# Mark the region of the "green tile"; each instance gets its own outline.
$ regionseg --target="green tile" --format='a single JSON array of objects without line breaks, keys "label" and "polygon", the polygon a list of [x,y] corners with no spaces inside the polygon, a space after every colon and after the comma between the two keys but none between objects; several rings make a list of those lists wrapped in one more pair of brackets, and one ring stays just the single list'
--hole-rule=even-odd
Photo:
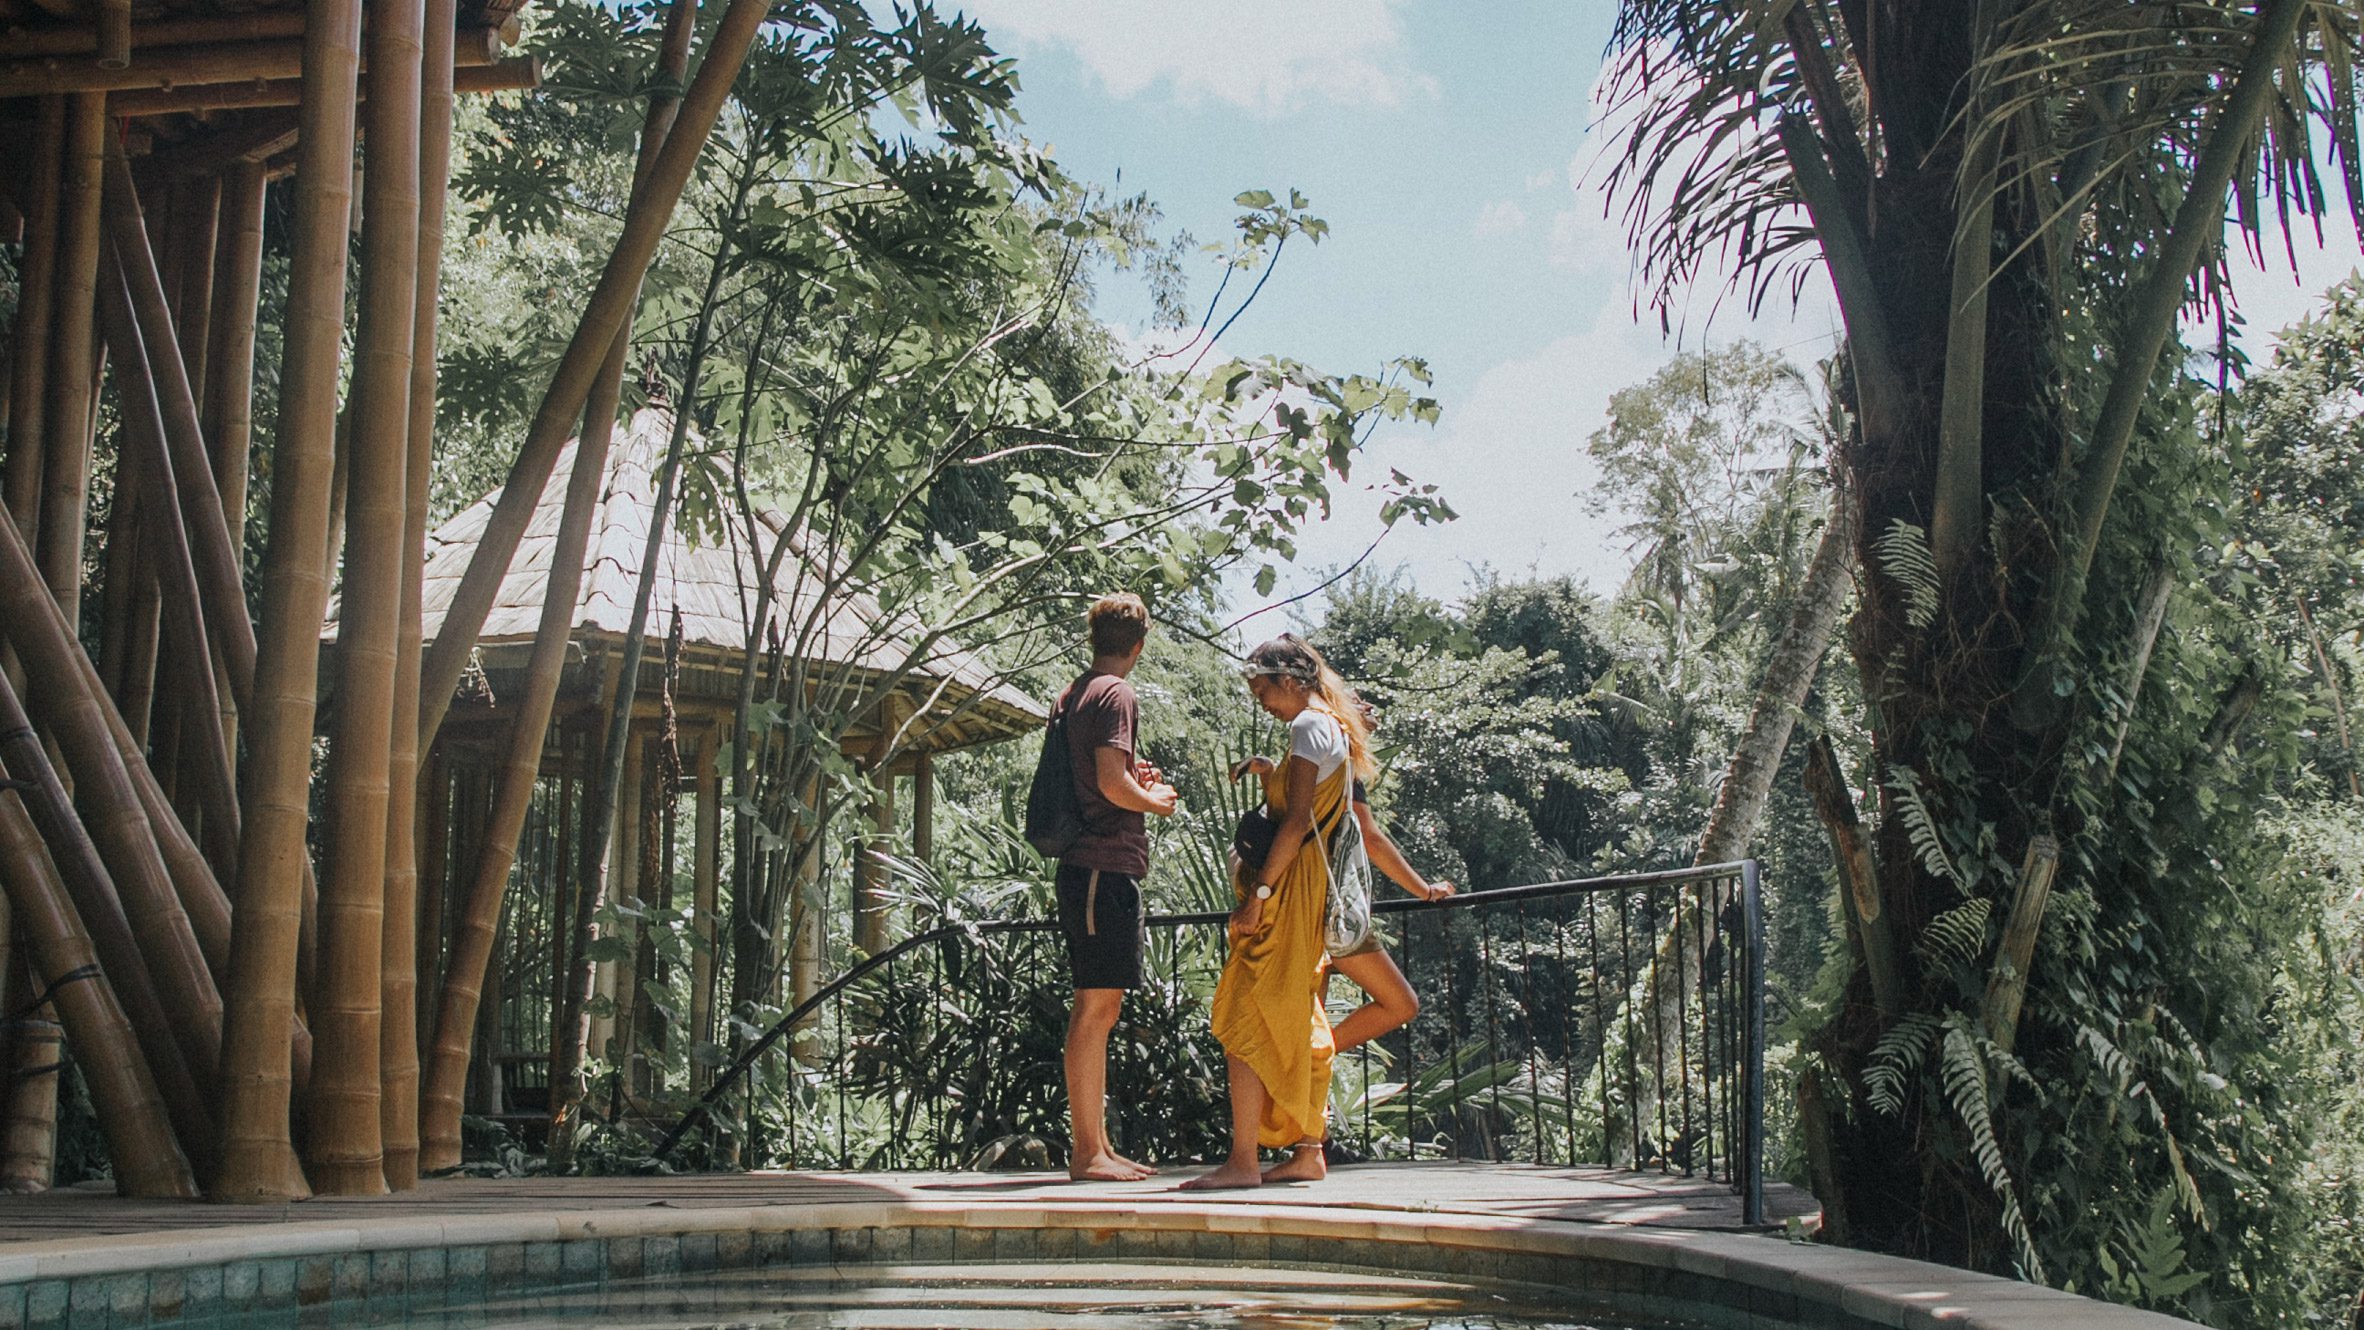
[{"label": "green tile", "polygon": [[802,1227],[789,1233],[789,1251],[791,1264],[802,1267],[824,1266],[832,1263],[834,1251],[831,1230]]},{"label": "green tile", "polygon": [[643,1238],[643,1271],[647,1277],[675,1277],[682,1272],[681,1238],[677,1235],[658,1235]]},{"label": "green tile", "polygon": [[833,1260],[838,1265],[863,1265],[869,1263],[874,1235],[872,1230],[866,1228],[832,1230]]},{"label": "green tile", "polygon": [[143,1327],[148,1321],[150,1280],[148,1274],[143,1271],[106,1276],[102,1282],[106,1295],[109,1313],[108,1322],[113,1327]]},{"label": "green tile", "polygon": [[644,1240],[636,1237],[622,1237],[608,1240],[605,1247],[606,1274],[609,1279],[631,1279],[639,1277],[643,1273]]},{"label": "green tile", "polygon": [[109,1293],[103,1277],[83,1277],[72,1280],[69,1295],[69,1318],[75,1330],[99,1330],[110,1323]]},{"label": "green tile", "polygon": [[915,1230],[907,1227],[888,1227],[868,1229],[870,1246],[868,1260],[874,1264],[897,1264],[912,1261],[915,1247]]},{"label": "green tile", "polygon": [[533,1286],[540,1287],[546,1286],[557,1278],[562,1269],[560,1244],[554,1241],[525,1243],[523,1259],[524,1274]]},{"label": "green tile", "polygon": [[524,1272],[526,1245],[518,1243],[490,1244],[486,1249],[486,1278],[490,1286],[501,1288],[514,1286]]},{"label": "green tile", "polygon": [[1072,1227],[1056,1226],[1033,1230],[1034,1259],[1043,1262],[1066,1262],[1078,1259],[1078,1231]]},{"label": "green tile", "polygon": [[63,1325],[68,1315],[70,1303],[70,1287],[68,1281],[61,1279],[44,1279],[35,1281],[26,1287],[26,1323],[30,1330],[52,1330]]},{"label": "green tile", "polygon": [[594,1239],[560,1243],[560,1268],[568,1285],[598,1282],[606,1272],[608,1261],[607,1245],[604,1240]]},{"label": "green tile", "polygon": [[717,1268],[725,1270],[744,1270],[753,1266],[755,1245],[753,1235],[745,1230],[721,1232],[715,1235]]},{"label": "green tile", "polygon": [[449,1276],[449,1254],[444,1248],[431,1247],[412,1250],[408,1255],[406,1291],[435,1291],[444,1286]]},{"label": "green tile", "polygon": [[[265,1263],[265,1302],[273,1305],[311,1306],[324,1302],[332,1296],[335,1286],[336,1258],[325,1256],[309,1256],[286,1262],[272,1261]],[[274,1298],[275,1282],[275,1267],[283,1264],[292,1266],[292,1297],[284,1303]]]},{"label": "green tile", "polygon": [[[147,1303],[148,1318],[151,1323],[179,1321],[185,1314],[187,1303],[187,1272],[177,1269],[153,1271],[150,1276]],[[18,1322],[0,1311],[0,1330],[8,1330]],[[5,1307],[5,1299],[0,1297],[0,1309]]]},{"label": "green tile", "polygon": [[684,1272],[704,1273],[715,1270],[718,1265],[718,1244],[717,1235],[713,1233],[692,1233],[681,1236],[681,1267]]},{"label": "green tile", "polygon": [[780,1229],[767,1229],[753,1235],[754,1241],[753,1261],[760,1268],[770,1269],[794,1264],[792,1231]]},{"label": "green tile", "polygon": [[355,1305],[365,1300],[370,1292],[374,1258],[371,1253],[355,1252],[336,1255],[331,1261],[331,1297],[346,1305]]}]

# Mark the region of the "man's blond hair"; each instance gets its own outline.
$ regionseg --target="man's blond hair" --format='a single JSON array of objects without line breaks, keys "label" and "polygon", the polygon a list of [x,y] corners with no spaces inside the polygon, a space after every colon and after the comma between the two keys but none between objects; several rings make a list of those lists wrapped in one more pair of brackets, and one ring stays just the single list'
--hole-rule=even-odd
[{"label": "man's blond hair", "polygon": [[1093,604],[1087,617],[1090,648],[1095,658],[1127,654],[1145,640],[1149,626],[1149,616],[1145,603],[1138,595],[1127,592],[1104,596]]}]

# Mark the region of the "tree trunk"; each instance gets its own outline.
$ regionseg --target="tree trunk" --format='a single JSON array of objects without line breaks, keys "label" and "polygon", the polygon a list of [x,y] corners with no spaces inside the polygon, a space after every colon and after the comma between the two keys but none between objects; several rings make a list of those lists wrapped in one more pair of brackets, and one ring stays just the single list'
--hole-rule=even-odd
[{"label": "tree trunk", "polygon": [[282,1201],[308,1194],[289,1139],[292,1039],[305,862],[319,638],[328,580],[323,558],[341,352],[361,20],[358,0],[309,0],[304,40],[305,91],[295,193],[294,244],[273,466],[272,500],[253,706],[245,718],[250,735],[245,816],[222,1072],[224,1165],[209,1193],[217,1200]]}]

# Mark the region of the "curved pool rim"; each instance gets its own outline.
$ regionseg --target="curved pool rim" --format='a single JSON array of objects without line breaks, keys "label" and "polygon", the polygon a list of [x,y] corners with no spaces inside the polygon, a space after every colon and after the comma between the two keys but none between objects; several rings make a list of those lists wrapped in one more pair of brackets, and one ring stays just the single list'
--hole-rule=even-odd
[{"label": "curved pool rim", "polygon": [[1123,1208],[1089,1201],[1007,1204],[920,1200],[676,1209],[652,1206],[341,1222],[252,1223],[0,1246],[0,1330],[83,1330],[87,1327],[168,1326],[243,1306],[304,1308],[427,1284],[482,1283],[487,1293],[706,1271],[777,1267],[1115,1262],[1297,1268],[1506,1281],[1558,1289],[1576,1306],[1688,1315],[1717,1326],[1851,1330],[1957,1327],[1968,1330],[2167,1330],[2196,1323],[1938,1265],[1759,1235],[1460,1214],[1218,1202]]}]

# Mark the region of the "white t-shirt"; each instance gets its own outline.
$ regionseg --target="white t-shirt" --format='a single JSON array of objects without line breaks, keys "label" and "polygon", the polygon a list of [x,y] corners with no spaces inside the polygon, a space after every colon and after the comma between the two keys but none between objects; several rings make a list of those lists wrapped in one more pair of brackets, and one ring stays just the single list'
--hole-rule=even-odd
[{"label": "white t-shirt", "polygon": [[1327,778],[1345,762],[1349,754],[1348,740],[1340,723],[1329,711],[1308,705],[1290,724],[1288,755],[1307,759],[1315,765],[1317,781]]}]

